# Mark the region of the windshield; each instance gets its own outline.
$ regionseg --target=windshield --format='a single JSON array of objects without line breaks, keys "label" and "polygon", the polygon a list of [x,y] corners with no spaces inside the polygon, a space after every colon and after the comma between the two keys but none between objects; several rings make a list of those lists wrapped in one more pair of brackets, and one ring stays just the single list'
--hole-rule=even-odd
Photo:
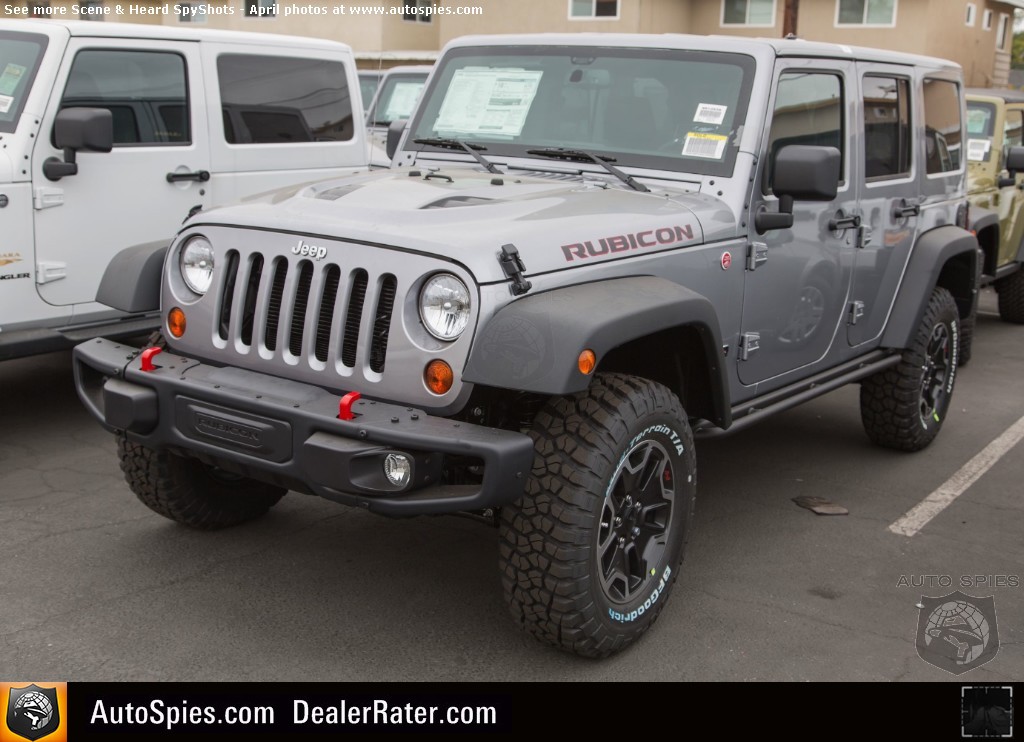
[{"label": "windshield", "polygon": [[419,109],[409,140],[438,137],[456,138],[486,146],[487,155],[531,157],[526,150],[556,147],[584,150],[615,158],[616,164],[719,175],[730,175],[735,158],[738,132],[745,117],[755,64],[753,58],[737,54],[675,50],[550,47],[504,47],[455,49],[447,55]]},{"label": "windshield", "polygon": [[377,125],[389,125],[393,120],[409,118],[427,78],[427,73],[404,73],[387,76],[381,85],[368,117],[369,123]]},{"label": "windshield", "polygon": [[18,119],[22,111],[47,43],[46,37],[42,35],[10,32],[0,32],[0,132],[11,133],[15,131]]},{"label": "windshield", "polygon": [[372,101],[380,82],[381,75],[377,72],[359,72],[359,81],[361,97],[364,107],[368,107]]}]

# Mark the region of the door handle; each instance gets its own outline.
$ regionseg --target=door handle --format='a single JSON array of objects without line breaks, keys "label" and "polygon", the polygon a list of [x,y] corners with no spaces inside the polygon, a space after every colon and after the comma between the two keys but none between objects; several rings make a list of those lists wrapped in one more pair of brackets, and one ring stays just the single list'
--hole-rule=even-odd
[{"label": "door handle", "polygon": [[166,182],[171,183],[185,181],[206,182],[210,180],[210,173],[204,169],[199,171],[188,173],[166,173]]},{"label": "door handle", "polygon": [[892,213],[893,221],[898,221],[911,216],[920,216],[920,204],[908,204],[904,203],[894,204]]},{"label": "door handle", "polygon": [[830,220],[828,226],[830,231],[840,231],[851,228],[858,228],[861,224],[861,218],[859,215],[843,216],[841,210],[837,215]]}]

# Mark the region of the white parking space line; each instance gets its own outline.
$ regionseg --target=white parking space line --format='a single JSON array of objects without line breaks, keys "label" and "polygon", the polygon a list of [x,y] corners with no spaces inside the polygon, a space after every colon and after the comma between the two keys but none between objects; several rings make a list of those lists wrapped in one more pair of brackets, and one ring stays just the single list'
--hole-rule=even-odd
[{"label": "white parking space line", "polygon": [[912,537],[983,475],[1024,437],[1024,417],[1022,417],[963,466],[921,502],[889,526],[889,530],[897,534]]}]

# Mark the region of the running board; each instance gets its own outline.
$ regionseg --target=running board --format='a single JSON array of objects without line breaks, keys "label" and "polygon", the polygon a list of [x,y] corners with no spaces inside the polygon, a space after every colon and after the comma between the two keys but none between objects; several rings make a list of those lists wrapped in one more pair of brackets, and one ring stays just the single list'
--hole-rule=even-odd
[{"label": "running board", "polygon": [[809,377],[793,384],[744,402],[732,408],[733,424],[727,429],[719,428],[708,422],[699,423],[694,430],[695,437],[702,439],[722,437],[745,429],[775,414],[791,408],[853,382],[860,380],[899,363],[902,355],[897,352],[879,350]]},{"label": "running board", "polygon": [[982,287],[990,285],[998,280],[1014,273],[1021,269],[1021,263],[1014,262],[1005,265],[998,269],[994,275],[986,274],[980,275],[979,284]]}]

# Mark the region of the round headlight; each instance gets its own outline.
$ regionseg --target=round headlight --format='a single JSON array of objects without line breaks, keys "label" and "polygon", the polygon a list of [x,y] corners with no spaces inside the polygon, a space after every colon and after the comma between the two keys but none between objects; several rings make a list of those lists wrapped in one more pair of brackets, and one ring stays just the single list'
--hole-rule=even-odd
[{"label": "round headlight", "polygon": [[214,250],[209,241],[203,237],[193,237],[186,243],[180,254],[180,272],[185,283],[194,292],[201,295],[205,294],[211,284],[214,267]]},{"label": "round headlight", "polygon": [[422,322],[430,334],[441,340],[452,341],[459,337],[469,323],[471,302],[469,291],[464,283],[454,275],[444,273],[435,275],[426,281],[420,293],[419,309]]}]

